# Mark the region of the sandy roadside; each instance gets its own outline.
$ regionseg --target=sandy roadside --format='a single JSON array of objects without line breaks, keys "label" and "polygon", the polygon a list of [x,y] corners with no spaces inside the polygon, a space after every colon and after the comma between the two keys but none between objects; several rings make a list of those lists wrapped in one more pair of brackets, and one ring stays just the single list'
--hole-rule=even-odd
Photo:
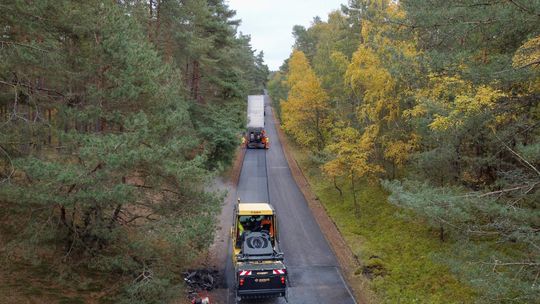
[{"label": "sandy roadside", "polygon": [[236,189],[242,168],[243,161],[245,153],[245,149],[239,147],[235,161],[228,175],[220,188],[228,191],[227,197],[222,204],[222,209],[221,214],[217,217],[218,223],[216,233],[213,244],[210,246],[204,267],[218,270],[222,281],[221,288],[211,291],[209,295],[212,304],[223,304],[227,303],[228,297],[228,290],[224,287],[225,275],[225,266],[227,262],[227,253],[229,249],[230,237],[229,237],[234,204],[236,203]]}]

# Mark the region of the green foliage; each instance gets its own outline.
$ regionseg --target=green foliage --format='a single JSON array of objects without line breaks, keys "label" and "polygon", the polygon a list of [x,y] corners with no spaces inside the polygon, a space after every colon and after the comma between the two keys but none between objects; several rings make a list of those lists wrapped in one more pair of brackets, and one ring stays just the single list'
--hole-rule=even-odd
[{"label": "green foliage", "polygon": [[[310,27],[294,26],[295,48],[305,54],[328,97],[330,124],[323,155],[319,153],[308,157],[324,164],[318,164],[339,194],[360,203],[364,212],[377,205],[363,206],[353,177],[366,176],[376,185],[380,178],[394,180],[382,183],[391,193],[390,199],[397,206],[396,215],[421,219],[436,232],[432,237],[438,237],[444,249],[430,259],[445,264],[467,284],[475,288],[475,301],[492,303],[535,302],[539,300],[537,278],[540,271],[538,244],[538,200],[540,181],[539,142],[540,138],[538,102],[540,91],[539,48],[539,1],[426,1],[422,0],[380,1],[354,0],[337,12],[330,13],[327,23],[317,17]],[[280,75],[271,82],[276,95],[285,96],[281,91],[288,90],[288,100],[296,88],[277,85]],[[294,61],[294,54],[284,65],[283,74],[290,76],[289,68]],[[381,294],[393,289],[387,285],[376,285]],[[380,265],[378,260],[368,265],[377,272]],[[444,298],[429,299],[425,302],[442,302]],[[411,260],[409,267],[423,267]],[[347,217],[339,215],[338,226]],[[408,302],[419,301],[408,297]]]},{"label": "green foliage", "polygon": [[414,27],[419,39],[419,46],[428,53],[427,59],[434,71],[453,74],[458,73],[463,75],[467,79],[477,83],[496,83],[508,90],[517,89],[516,83],[521,82],[532,76],[531,71],[520,69],[512,69],[512,59],[516,50],[527,40],[539,35],[538,20],[538,13],[540,9],[540,2],[536,0],[526,1],[522,4],[511,1],[490,1],[479,5],[478,1],[470,0],[455,2],[450,2],[441,0],[433,1],[429,7],[425,5],[425,1],[417,0],[401,1],[407,15],[407,24]]},{"label": "green foliage", "polygon": [[144,277],[138,278],[138,281],[127,288],[125,292],[127,297],[123,298],[119,298],[117,303],[134,303],[138,304],[149,303],[154,303],[156,304],[166,302],[173,298],[173,296],[178,296],[179,292],[173,292],[174,289],[178,289],[178,287],[174,287],[169,280],[163,279],[152,279],[151,276],[151,272],[146,274],[141,274],[142,276],[146,275],[150,276],[149,278]]},{"label": "green foliage", "polygon": [[[540,295],[534,283],[537,272],[535,268],[539,261],[538,244],[540,240],[535,230],[540,216],[537,203],[522,193],[528,189],[534,189],[535,185],[528,184],[518,189],[485,194],[466,193],[463,189],[453,189],[449,187],[439,188],[413,181],[384,182],[383,186],[391,192],[389,201],[401,207],[411,210],[427,219],[432,226],[439,229],[439,237],[444,241],[445,231],[451,233],[453,252],[448,263],[455,272],[469,279],[471,283],[480,293],[479,301],[485,303],[496,301],[504,303],[515,301],[534,302]],[[511,192],[518,192],[513,196]],[[516,203],[523,200],[523,204]],[[513,202],[514,206],[509,206]]]},{"label": "green foliage", "polygon": [[528,160],[533,163],[540,163],[540,142],[538,142],[533,144],[527,145],[521,145],[517,147],[517,151],[523,156],[523,158]]},{"label": "green foliage", "polygon": [[[58,274],[49,284],[74,289],[87,285],[99,286],[101,299],[137,303],[164,303],[176,297],[181,289],[179,273],[207,249],[213,238],[214,222],[222,196],[205,190],[215,174],[229,164],[239,143],[238,134],[243,125],[244,100],[249,93],[262,91],[267,80],[268,68],[264,65],[262,53],[254,54],[248,36],[237,35],[234,14],[223,1],[130,1],[126,2],[65,1],[16,2],[2,4],[0,66],[0,201],[6,215],[1,223],[14,234],[0,240],[7,251],[1,252],[9,262],[30,263]],[[104,288],[110,280],[117,284],[115,288]]]},{"label": "green foliage", "polygon": [[281,119],[281,113],[280,100],[287,100],[288,96],[288,87],[286,77],[286,73],[281,71],[277,71],[272,74],[268,83],[268,94],[271,96],[273,104],[273,108],[276,109],[278,117]]},{"label": "green foliage", "polygon": [[202,118],[197,123],[199,127],[200,136],[208,143],[204,146],[207,150],[205,154],[208,155],[208,164],[210,169],[223,168],[228,165],[230,165],[239,142],[240,142],[239,135],[245,126],[245,100],[240,99],[230,102],[228,108],[210,107],[205,105],[195,106],[194,113]]},{"label": "green foliage", "polygon": [[421,219],[409,212],[405,213],[387,201],[388,194],[380,187],[363,179],[357,182],[358,207],[362,210],[360,217],[351,211],[356,208],[349,181],[341,179],[336,180],[345,194],[341,197],[331,181],[324,179],[318,166],[311,163],[303,151],[295,149],[294,154],[314,191],[352,250],[362,260],[362,266],[357,272],[371,279],[371,286],[377,293],[381,303],[473,303],[475,291],[461,282],[460,277],[451,273],[445,262],[439,260],[439,256],[447,256],[452,248],[449,243],[441,243],[433,237],[434,233]]}]

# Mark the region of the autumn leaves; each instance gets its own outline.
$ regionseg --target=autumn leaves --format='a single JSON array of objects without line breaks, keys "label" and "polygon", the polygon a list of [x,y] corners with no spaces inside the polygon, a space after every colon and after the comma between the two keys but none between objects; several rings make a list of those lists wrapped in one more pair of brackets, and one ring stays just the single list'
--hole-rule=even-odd
[{"label": "autumn leaves", "polygon": [[303,146],[315,150],[321,151],[325,146],[329,133],[331,125],[330,116],[329,98],[326,92],[322,89],[320,81],[315,74],[303,52],[295,51],[292,55],[289,65],[288,84],[290,88],[289,95],[287,101],[281,101],[283,125],[285,130],[290,134]]},{"label": "autumn leaves", "polygon": [[[390,41],[382,38],[382,32],[388,29],[372,27],[370,21],[363,21],[362,40],[375,42],[360,44],[350,61],[347,55],[339,51],[330,52],[330,57],[325,62],[319,58],[315,61],[316,69],[313,69],[306,54],[300,50],[295,50],[289,59],[286,85],[289,89],[287,98],[280,101],[284,129],[301,145],[318,155],[324,160],[321,166],[325,174],[332,179],[339,178],[348,179],[354,189],[355,179],[367,178],[375,179],[386,171],[383,162],[390,162],[397,166],[403,165],[409,154],[413,149],[415,136],[396,129],[400,122],[402,114],[400,103],[403,93],[398,90],[396,81],[382,62],[392,60],[392,54],[373,48],[380,43],[399,50],[401,56],[415,56],[414,45],[406,44],[402,41]],[[340,18],[332,14],[330,18]]]},{"label": "autumn leaves", "polygon": [[[330,180],[315,182],[321,189],[322,201],[333,206],[356,209],[353,226],[356,230],[363,220],[385,221],[390,228],[396,218],[380,216],[369,212],[385,204],[383,195],[372,197],[373,190],[382,186],[390,195],[389,202],[398,207],[396,214],[408,216],[415,214],[438,234],[437,239],[446,243],[450,251],[442,253],[447,266],[473,287],[480,303],[538,302],[540,297],[537,288],[539,275],[538,220],[540,149],[540,42],[538,22],[540,4],[536,1],[518,4],[513,1],[457,1],[435,0],[426,5],[426,0],[380,1],[351,0],[348,5],[330,14],[327,22],[316,17],[309,28],[298,26],[292,29],[296,40],[294,53],[267,85],[274,100],[278,100],[285,129],[304,149],[307,166],[319,177],[317,167]],[[428,294],[420,301],[429,303],[470,302],[451,293],[452,297]],[[399,297],[388,302],[403,301],[402,290],[414,290],[416,282],[406,287],[399,285]],[[382,225],[374,238],[395,234]],[[439,274],[429,277],[429,282],[439,282]],[[394,271],[404,265],[400,262],[393,265]],[[421,299],[415,293],[408,301]],[[348,220],[336,217],[342,224]],[[395,278],[396,271],[386,279]],[[419,266],[414,271],[423,272]]]}]

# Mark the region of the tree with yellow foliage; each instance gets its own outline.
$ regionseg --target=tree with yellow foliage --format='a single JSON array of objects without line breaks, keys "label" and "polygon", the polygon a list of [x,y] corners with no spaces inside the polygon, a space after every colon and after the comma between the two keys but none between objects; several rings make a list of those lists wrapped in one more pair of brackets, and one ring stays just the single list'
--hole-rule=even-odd
[{"label": "tree with yellow foliage", "polygon": [[[360,180],[378,181],[379,177],[397,179],[382,185],[392,193],[389,202],[420,215],[430,225],[438,230],[440,240],[448,243],[451,250],[444,254],[450,268],[467,280],[478,296],[478,303],[538,302],[540,291],[537,287],[540,256],[538,227],[540,192],[540,31],[538,24],[540,1],[484,1],[479,6],[477,0],[432,0],[428,6],[425,0],[350,0],[347,7],[330,15],[327,22],[316,19],[310,28],[295,28],[296,47],[305,52],[329,97],[333,126],[326,140],[326,149],[315,159],[325,159],[321,169],[341,194],[337,181],[351,184],[355,208],[359,212],[356,194]],[[473,302],[440,294],[432,298],[415,294],[408,298],[396,291],[397,298],[386,292],[385,302]],[[304,60],[303,70],[297,69],[290,81],[291,85],[304,81],[309,65]]]},{"label": "tree with yellow foliage", "polygon": [[[383,171],[382,167],[377,164],[373,160],[373,156],[375,138],[372,134],[377,134],[377,130],[367,130],[362,134],[356,129],[347,125],[346,127],[338,127],[333,130],[334,142],[328,145],[327,150],[334,155],[333,159],[324,164],[322,168],[325,174],[335,180],[336,177],[346,177],[350,180],[353,197],[355,212],[359,213],[355,185],[358,180],[365,177],[374,177]],[[369,128],[376,128],[376,126],[372,126]]]},{"label": "tree with yellow foliage", "polygon": [[536,67],[540,67],[540,35],[536,37],[529,40],[520,47],[516,52],[513,58],[513,66],[520,68],[532,66]]},{"label": "tree with yellow foliage", "polygon": [[330,108],[328,102],[328,96],[321,86],[320,79],[316,76],[303,52],[299,51],[294,51],[289,61],[288,85],[290,89],[287,100],[281,100],[281,107],[284,130],[295,138],[295,140],[303,146],[311,149],[315,148],[318,151],[322,151],[325,147],[331,122],[330,117]]},{"label": "tree with yellow foliage", "polygon": [[396,171],[404,165],[416,146],[419,137],[411,132],[402,116],[407,99],[414,95],[413,82],[408,79],[406,82],[402,80],[412,74],[417,73],[418,69],[416,60],[418,53],[413,41],[402,39],[389,39],[389,32],[395,35],[395,29],[390,25],[381,21],[390,18],[397,20],[406,17],[397,4],[386,4],[378,12],[379,16],[374,21],[362,20],[362,38],[364,42],[353,55],[352,59],[344,76],[346,85],[351,92],[358,100],[358,105],[356,112],[358,122],[364,132],[371,132],[367,136],[375,139],[372,153],[376,156],[375,161],[386,167],[391,167],[391,177],[395,177]]}]

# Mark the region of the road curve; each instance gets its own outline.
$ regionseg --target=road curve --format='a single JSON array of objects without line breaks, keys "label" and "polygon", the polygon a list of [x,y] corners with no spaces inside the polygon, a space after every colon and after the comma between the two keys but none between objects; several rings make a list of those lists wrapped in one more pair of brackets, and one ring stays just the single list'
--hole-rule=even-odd
[{"label": "road curve", "polygon": [[[278,138],[271,107],[269,105],[270,98],[266,95],[266,129],[271,141],[271,148],[267,150],[261,150],[247,149],[237,189],[237,195],[242,201],[257,202],[269,201],[276,209],[278,216],[280,232],[280,245],[285,255],[285,262],[288,268],[289,276],[289,290],[288,297],[289,303],[322,304],[352,304],[356,303],[342,276],[336,259],[308,206],[291,173]],[[232,275],[232,265],[227,265],[226,274],[228,287],[234,286],[234,279]],[[283,298],[263,301],[252,301],[258,303],[285,303]],[[234,303],[233,288],[229,288],[229,303]],[[230,258],[227,264],[232,264]],[[251,303],[246,300],[241,303]]]}]

